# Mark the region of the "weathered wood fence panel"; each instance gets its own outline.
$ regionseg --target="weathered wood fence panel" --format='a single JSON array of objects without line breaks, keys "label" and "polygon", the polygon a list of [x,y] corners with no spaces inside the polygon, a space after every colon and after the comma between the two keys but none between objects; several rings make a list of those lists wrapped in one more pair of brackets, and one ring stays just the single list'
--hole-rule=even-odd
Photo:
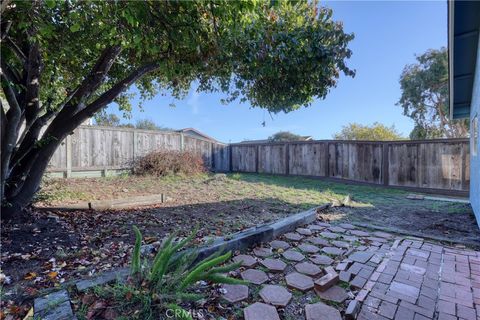
[{"label": "weathered wood fence panel", "polygon": [[416,144],[408,143],[401,143],[389,144],[388,148],[389,172],[388,171],[390,185],[399,186],[406,186],[422,188],[432,188],[455,190],[468,190],[469,184],[469,167],[468,142],[451,142],[445,141],[434,143],[420,143]]},{"label": "weathered wood fence panel", "polygon": [[252,146],[232,145],[231,156],[231,171],[236,172],[258,172],[258,161],[257,154],[258,156],[257,146]]},{"label": "weathered wood fence panel", "polygon": [[222,172],[226,172],[230,171],[230,148],[228,145],[216,144],[212,144],[212,149],[213,147],[212,154],[213,168],[215,168],[215,171]]},{"label": "weathered wood fence panel", "polygon": [[286,151],[287,146],[283,144],[279,145],[260,145],[258,152],[258,173],[283,174],[287,174],[287,170]]},{"label": "weathered wood fence panel", "polygon": [[331,142],[328,149],[329,155],[328,160],[329,172],[329,176],[335,178],[366,182],[380,184],[382,181],[382,145],[378,143],[357,143]]},{"label": "weathered wood fence panel", "polygon": [[318,176],[322,177],[326,176],[325,156],[327,155],[327,143],[313,143],[309,144],[297,143],[292,143],[289,147],[289,174],[295,175]]},{"label": "weathered wood fence panel", "polygon": [[371,141],[348,141],[328,140],[281,143],[246,144],[234,144],[228,145],[186,135],[178,132],[141,130],[135,129],[92,126],[81,126],[65,139],[51,158],[49,172],[62,172],[67,177],[78,171],[97,171],[105,175],[107,170],[129,169],[135,159],[149,152],[162,149],[173,150],[190,150],[202,156],[207,167],[214,171],[225,172],[253,172],[273,174],[325,177],[372,184],[420,189],[429,189],[468,192],[470,176],[468,139],[450,139],[411,141],[391,141],[387,142]]},{"label": "weathered wood fence panel", "polygon": [[189,150],[201,155],[205,162],[206,166],[215,171],[229,171],[229,154],[227,145],[185,135],[183,133],[164,131],[136,130],[138,129],[92,126],[81,126],[63,141],[51,159],[48,170],[50,172],[63,172],[65,177],[71,176],[73,171],[99,171],[104,175],[107,170],[130,169],[134,160],[152,151],[163,149],[170,150]]},{"label": "weathered wood fence panel", "polygon": [[280,143],[246,144],[231,144],[231,172],[251,172],[324,177],[371,184],[420,189],[443,190],[455,191],[467,193],[469,189],[469,139],[441,139],[437,140],[407,141],[342,141],[332,140]]}]

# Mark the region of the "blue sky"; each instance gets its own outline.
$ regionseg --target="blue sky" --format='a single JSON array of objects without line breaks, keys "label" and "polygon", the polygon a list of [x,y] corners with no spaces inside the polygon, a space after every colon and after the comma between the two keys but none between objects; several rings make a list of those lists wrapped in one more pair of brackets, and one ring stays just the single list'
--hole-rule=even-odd
[{"label": "blue sky", "polygon": [[[420,54],[430,48],[439,48],[447,45],[447,1],[329,1],[321,3],[333,9],[335,20],[343,21],[345,31],[355,33],[355,37],[350,46],[354,54],[347,64],[358,73],[353,79],[342,76],[337,87],[333,88],[325,100],[317,100],[309,107],[286,114],[277,114],[270,118],[269,114],[260,109],[251,109],[249,105],[236,102],[225,105],[220,104],[221,94],[197,93],[193,88],[184,100],[175,100],[168,95],[164,96],[160,95],[144,103],[143,113],[135,106],[131,118],[121,122],[134,122],[138,119],[151,119],[159,125],[174,128],[193,127],[223,142],[235,142],[247,139],[263,139],[278,131],[289,131],[303,135],[310,135],[317,139],[329,139],[345,125],[351,122],[370,124],[376,121],[389,125],[393,125],[407,137],[414,123],[402,114],[402,109],[395,105],[401,94],[398,81],[404,65],[415,62],[415,54]],[[107,109],[109,113],[122,114],[114,104]],[[260,124],[265,120],[265,128]],[[173,101],[175,108],[169,106]],[[134,99],[134,107],[138,102]]]}]

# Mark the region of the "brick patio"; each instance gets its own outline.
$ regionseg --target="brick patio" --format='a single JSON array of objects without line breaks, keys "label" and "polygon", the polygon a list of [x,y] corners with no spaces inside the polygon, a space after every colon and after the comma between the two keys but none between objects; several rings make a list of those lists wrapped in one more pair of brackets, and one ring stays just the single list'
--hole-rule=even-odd
[{"label": "brick patio", "polygon": [[[243,307],[245,319],[282,319],[285,308],[290,302],[290,292],[297,292],[303,295],[314,294],[319,301],[302,305],[295,318],[311,320],[318,319],[393,319],[410,320],[432,319],[447,320],[462,319],[469,320],[480,319],[480,252],[462,248],[448,247],[418,238],[401,236],[357,228],[349,224],[330,225],[321,221],[281,236],[270,244],[265,244],[249,253],[235,257],[236,262],[245,258],[245,263],[241,270],[241,276],[261,289],[262,294],[254,299],[244,296]],[[226,289],[226,299],[230,295]]]}]

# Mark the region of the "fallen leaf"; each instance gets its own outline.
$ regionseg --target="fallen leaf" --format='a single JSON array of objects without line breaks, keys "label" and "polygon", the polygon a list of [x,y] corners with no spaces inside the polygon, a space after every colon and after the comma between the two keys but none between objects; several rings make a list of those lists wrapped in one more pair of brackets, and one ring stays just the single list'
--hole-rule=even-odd
[{"label": "fallen leaf", "polygon": [[156,237],[148,236],[143,238],[145,239],[144,240],[146,244],[149,244],[154,242],[158,239]]},{"label": "fallen leaf", "polygon": [[52,279],[52,280],[57,277],[58,273],[58,272],[53,271],[48,273],[48,278]]},{"label": "fallen leaf", "polygon": [[28,272],[24,277],[25,280],[31,280],[37,277],[37,273],[33,272]]}]

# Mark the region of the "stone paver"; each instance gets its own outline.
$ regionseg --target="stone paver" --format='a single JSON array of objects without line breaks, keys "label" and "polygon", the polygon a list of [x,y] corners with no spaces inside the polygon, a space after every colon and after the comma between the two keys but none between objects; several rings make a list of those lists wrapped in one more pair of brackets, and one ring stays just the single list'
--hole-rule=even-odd
[{"label": "stone paver", "polygon": [[347,230],[343,228],[338,226],[332,226],[334,227],[330,227],[329,229],[331,232],[338,233],[343,233]]},{"label": "stone paver", "polygon": [[[271,242],[269,248],[256,248],[253,253],[265,259],[257,261],[252,255],[244,255],[243,267],[256,265],[259,261],[269,271],[268,275],[260,270],[248,269],[241,273],[241,277],[256,284],[268,283],[260,292],[261,299],[267,303],[254,308],[248,319],[270,319],[261,313],[275,311],[272,316],[278,316],[274,307],[267,310],[263,305],[269,304],[283,308],[290,302],[292,295],[283,285],[289,288],[306,292],[312,289],[321,300],[333,303],[335,307],[329,306],[322,303],[305,305],[305,316],[307,320],[320,319],[341,319],[340,310],[346,320],[422,320],[426,319],[441,320],[480,320],[480,252],[462,248],[448,247],[416,237],[406,237],[379,231],[368,232],[347,223],[339,225],[317,222],[300,228],[283,236],[286,241],[276,239]],[[235,303],[246,299],[244,293],[238,301],[236,297],[226,300]],[[291,303],[286,309],[300,307]],[[241,261],[242,256],[237,256],[233,260]]]},{"label": "stone paver", "polygon": [[257,260],[253,257],[249,255],[245,255],[243,254],[241,255],[240,255],[233,257],[233,261],[239,263],[237,262],[241,262],[242,264],[242,266],[248,267],[252,267],[256,265],[257,264]]},{"label": "stone paver", "polygon": [[316,294],[323,300],[332,301],[337,303],[341,303],[345,301],[348,297],[346,290],[338,286],[332,286],[332,287],[324,291],[317,290],[315,287],[315,290]]},{"label": "stone paver", "polygon": [[293,261],[301,261],[305,259],[305,256],[299,252],[294,250],[290,250],[292,249],[288,250],[283,253],[282,254],[285,259]]},{"label": "stone paver", "polygon": [[318,237],[310,237],[306,239],[306,240],[311,243],[318,246],[328,246],[329,244],[328,240]]},{"label": "stone paver", "polygon": [[316,264],[325,265],[331,265],[334,261],[333,259],[328,256],[319,254],[315,254],[317,255],[312,255],[309,259]]},{"label": "stone paver", "polygon": [[301,244],[297,247],[302,251],[308,253],[316,253],[321,250],[317,247],[313,245],[309,244]]},{"label": "stone paver", "polygon": [[306,262],[302,262],[295,265],[295,269],[300,273],[310,276],[315,277],[321,274],[322,272],[322,270],[316,265],[312,263]]},{"label": "stone paver", "polygon": [[358,236],[362,237],[367,236],[371,235],[367,232],[359,230],[352,230],[351,229],[350,234],[357,236]]},{"label": "stone paver", "polygon": [[293,241],[299,241],[303,239],[303,236],[297,233],[293,233],[292,232],[288,233],[285,233],[284,236],[286,239]]},{"label": "stone paver", "polygon": [[306,227],[311,230],[317,231],[325,229],[325,227],[323,226],[321,226],[317,224],[311,224]]},{"label": "stone paver", "polygon": [[339,280],[339,276],[332,267],[326,267],[325,270],[326,274],[320,278],[316,280],[315,280],[314,284],[316,289],[320,291],[325,291],[335,285]]},{"label": "stone paver", "polygon": [[325,238],[332,239],[336,239],[340,237],[340,235],[335,233],[324,231],[326,232],[321,232],[320,235]]},{"label": "stone paver", "polygon": [[270,248],[260,247],[258,247],[253,249],[254,254],[258,257],[268,257],[272,255],[272,249]]},{"label": "stone paver", "polygon": [[284,250],[289,248],[290,246],[291,245],[287,242],[280,240],[275,240],[270,243],[270,244],[273,249],[282,249]]},{"label": "stone paver", "polygon": [[244,285],[239,285],[225,284],[221,286],[223,290],[222,298],[223,298],[231,303],[235,303],[244,300],[248,298],[249,291],[248,286]]},{"label": "stone paver", "polygon": [[275,307],[270,305],[258,302],[255,303],[249,306],[244,309],[244,316],[245,320],[280,320],[280,318],[277,311]]},{"label": "stone paver", "polygon": [[339,311],[333,307],[332,307],[320,302],[313,304],[307,304],[305,307],[305,315],[307,320],[342,320],[341,315]]},{"label": "stone paver", "polygon": [[260,263],[270,271],[273,272],[280,272],[284,271],[287,265],[286,264],[286,263],[281,260],[277,259],[273,259],[267,258],[263,260]]},{"label": "stone paver", "polygon": [[364,263],[366,263],[374,254],[373,252],[357,251],[355,252],[349,256],[349,259],[355,262]]},{"label": "stone paver", "polygon": [[297,228],[296,231],[298,233],[305,236],[308,236],[312,235],[312,230],[307,228]]},{"label": "stone paver", "polygon": [[290,288],[296,289],[302,291],[307,291],[313,288],[314,287],[314,283],[311,277],[296,272],[292,272],[285,277],[287,284]]},{"label": "stone paver", "polygon": [[341,227],[345,229],[351,230],[357,228],[354,225],[346,223],[342,223],[338,225],[340,226],[338,227]]},{"label": "stone paver", "polygon": [[338,255],[342,255],[344,252],[345,251],[336,247],[324,247],[323,246],[322,251],[327,254],[336,256]]},{"label": "stone paver", "polygon": [[350,245],[348,242],[336,240],[331,242],[335,247],[347,249],[351,246]]},{"label": "stone paver", "polygon": [[267,281],[268,277],[266,273],[260,270],[251,269],[247,269],[241,273],[242,278],[245,280],[258,285],[263,283]]},{"label": "stone paver", "polygon": [[266,303],[271,304],[276,306],[285,307],[291,299],[292,295],[285,287],[277,285],[265,285],[259,293],[261,297]]}]

